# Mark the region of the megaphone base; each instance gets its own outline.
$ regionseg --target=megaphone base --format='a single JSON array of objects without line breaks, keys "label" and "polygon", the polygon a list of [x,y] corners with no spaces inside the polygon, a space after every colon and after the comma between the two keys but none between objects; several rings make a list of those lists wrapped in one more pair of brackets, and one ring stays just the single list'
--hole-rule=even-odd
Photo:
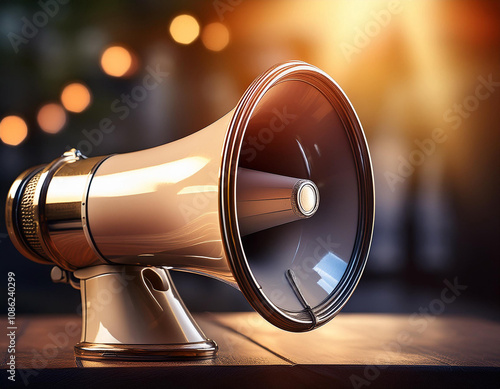
[{"label": "megaphone base", "polygon": [[96,343],[80,342],[74,347],[75,353],[75,357],[83,359],[98,360],[118,360],[141,361],[157,361],[174,360],[197,359],[209,359],[215,357],[217,352],[217,344],[213,341],[208,339],[205,341],[180,344],[150,344],[146,345],[128,344],[100,344]]},{"label": "megaphone base", "polygon": [[143,360],[202,359],[215,357],[217,350],[217,344],[205,336],[183,303],[178,293],[167,269],[158,267],[99,265],[78,270],[73,274],[79,279],[82,301],[82,333],[81,340],[75,347],[75,356],[82,359],[101,360]]}]

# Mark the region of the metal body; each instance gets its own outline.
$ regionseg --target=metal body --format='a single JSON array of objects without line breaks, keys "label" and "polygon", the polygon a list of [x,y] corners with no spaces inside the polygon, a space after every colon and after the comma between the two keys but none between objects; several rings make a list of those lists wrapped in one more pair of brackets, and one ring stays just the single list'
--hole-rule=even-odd
[{"label": "metal body", "polygon": [[[82,280],[82,297],[84,301],[117,276],[116,271],[102,265],[124,266],[135,270],[141,283],[124,290],[124,298],[140,303],[132,295],[155,295],[144,277],[148,265],[165,286],[172,281],[153,269],[160,267],[203,274],[226,282],[241,290],[251,305],[272,324],[289,331],[308,331],[326,323],[339,312],[353,292],[365,266],[371,242],[374,217],[374,190],[370,155],[359,119],[343,91],[326,73],[306,63],[292,61],[272,68],[254,81],[233,110],[208,127],[181,140],[146,150],[120,155],[86,158],[76,150],[71,150],[48,165],[36,167],[21,174],[12,186],[7,199],[6,213],[8,234],[19,251],[32,260],[72,271]],[[134,317],[137,308],[110,313],[111,319],[93,321],[88,315],[84,316],[82,342],[77,350],[87,356],[105,357],[108,345],[127,357],[146,357],[138,350],[145,339],[137,326],[125,327],[123,337],[120,327],[112,324],[112,320],[124,322],[119,315]],[[181,355],[191,342],[202,356],[211,345],[191,324],[193,320],[181,310],[175,311],[178,297],[165,290],[157,296],[167,319],[186,329],[165,338],[155,331],[150,340],[158,339],[160,344],[182,344],[178,350]],[[111,338],[98,328],[105,323]],[[167,346],[166,356],[174,353],[175,346]],[[161,355],[155,347],[149,347],[152,356]],[[102,275],[87,277],[95,269]],[[127,348],[115,346],[129,341]],[[187,318],[175,323],[177,315]],[[266,140],[263,144],[255,143],[256,139]],[[184,338],[183,332],[195,334]],[[170,328],[164,322],[159,328]]]},{"label": "metal body", "polygon": [[106,157],[85,158],[78,151],[73,149],[51,163],[47,165],[35,167],[24,172],[18,177],[11,187],[7,198],[6,209],[6,224],[9,235],[16,248],[25,256],[36,262],[47,264],[56,264],[62,268],[71,270],[106,262],[100,259],[92,245],[85,216],[85,207],[89,184],[98,166]]},{"label": "metal body", "polygon": [[[127,154],[93,158],[86,158],[76,150],[71,150],[45,167],[38,167],[21,175],[11,189],[7,202],[10,231],[17,248],[33,260],[43,263],[51,263],[70,271],[100,264],[111,264],[165,266],[181,270],[199,272],[238,287],[231,271],[223,244],[218,201],[221,147],[228,122],[223,118],[208,128],[176,142],[148,150]],[[311,181],[240,168],[238,210],[244,235],[312,216],[319,206],[319,191]],[[304,187],[315,195],[304,196]],[[16,211],[22,214],[20,221]]]}]

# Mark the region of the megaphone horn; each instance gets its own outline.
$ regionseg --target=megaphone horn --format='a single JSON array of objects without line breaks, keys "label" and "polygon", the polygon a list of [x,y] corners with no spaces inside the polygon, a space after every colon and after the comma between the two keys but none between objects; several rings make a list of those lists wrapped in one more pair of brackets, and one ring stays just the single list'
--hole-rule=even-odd
[{"label": "megaphone horn", "polygon": [[[233,110],[208,127],[183,139],[151,149],[119,155],[86,158],[73,148],[51,163],[30,169],[20,175],[12,186],[7,199],[7,228],[13,243],[20,252],[33,261],[56,265],[52,273],[53,281],[66,281],[81,289],[83,308],[82,340],[74,349],[81,358],[165,359],[183,357],[210,357],[216,354],[217,344],[205,337],[184,306],[168,273],[170,269],[198,273],[224,281],[240,289],[252,306],[272,324],[289,331],[307,331],[323,325],[337,314],[351,295],[363,271],[370,247],[374,217],[374,192],[371,163],[368,148],[359,119],[343,91],[326,73],[304,62],[292,61],[273,67],[254,81]],[[108,292],[106,309],[97,309],[103,290]]]}]

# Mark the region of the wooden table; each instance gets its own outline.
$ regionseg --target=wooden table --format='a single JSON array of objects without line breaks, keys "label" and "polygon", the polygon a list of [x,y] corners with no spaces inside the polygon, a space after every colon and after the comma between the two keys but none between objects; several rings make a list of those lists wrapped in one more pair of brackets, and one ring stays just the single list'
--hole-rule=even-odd
[{"label": "wooden table", "polygon": [[[26,316],[16,318],[16,383],[9,381],[5,373],[1,375],[0,388],[23,387],[78,388],[113,387],[173,388],[191,386],[203,388],[218,387],[255,387],[262,388],[277,387],[374,388],[401,387],[500,388],[500,324],[486,320],[460,317],[422,317],[403,315],[341,314],[325,326],[313,332],[296,334],[277,329],[263,320],[255,313],[204,314],[194,315],[207,336],[217,341],[220,350],[216,359],[167,362],[94,362],[75,360],[72,347],[79,339],[80,319],[76,316]],[[8,337],[2,335],[0,342],[2,369],[6,369]],[[1,322],[4,329],[8,326],[4,316]]]}]

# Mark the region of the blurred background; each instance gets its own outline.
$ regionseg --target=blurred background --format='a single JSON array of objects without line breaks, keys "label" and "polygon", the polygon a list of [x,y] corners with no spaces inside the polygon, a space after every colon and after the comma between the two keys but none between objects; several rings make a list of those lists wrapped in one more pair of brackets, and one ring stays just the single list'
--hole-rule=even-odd
[{"label": "blurred background", "polygon": [[[253,79],[276,63],[296,58],[314,64],[329,73],[347,93],[363,124],[372,153],[376,186],[376,222],[372,249],[364,276],[344,311],[412,313],[440,298],[444,278],[468,287],[455,302],[446,306],[446,313],[484,316],[500,320],[500,203],[500,3],[488,1],[274,1],[228,0],[190,1],[92,1],[47,0],[27,1],[2,1],[0,8],[0,215],[4,214],[4,201],[11,183],[26,168],[53,160],[72,146],[89,156],[129,152],[163,144],[193,133],[213,122],[232,109]],[[36,264],[22,257],[10,243],[2,216],[0,220],[0,274],[6,276],[0,287],[6,293],[8,270],[16,273],[17,313],[75,312],[80,301],[79,292],[66,285],[50,283],[50,267]],[[241,293],[222,283],[192,274],[174,273],[174,279],[188,307],[195,311],[227,311],[251,309]],[[146,74],[156,74],[159,81],[150,91],[140,87]],[[105,117],[117,125],[110,133],[94,131]],[[1,303],[1,312],[5,313],[7,305]]]}]

